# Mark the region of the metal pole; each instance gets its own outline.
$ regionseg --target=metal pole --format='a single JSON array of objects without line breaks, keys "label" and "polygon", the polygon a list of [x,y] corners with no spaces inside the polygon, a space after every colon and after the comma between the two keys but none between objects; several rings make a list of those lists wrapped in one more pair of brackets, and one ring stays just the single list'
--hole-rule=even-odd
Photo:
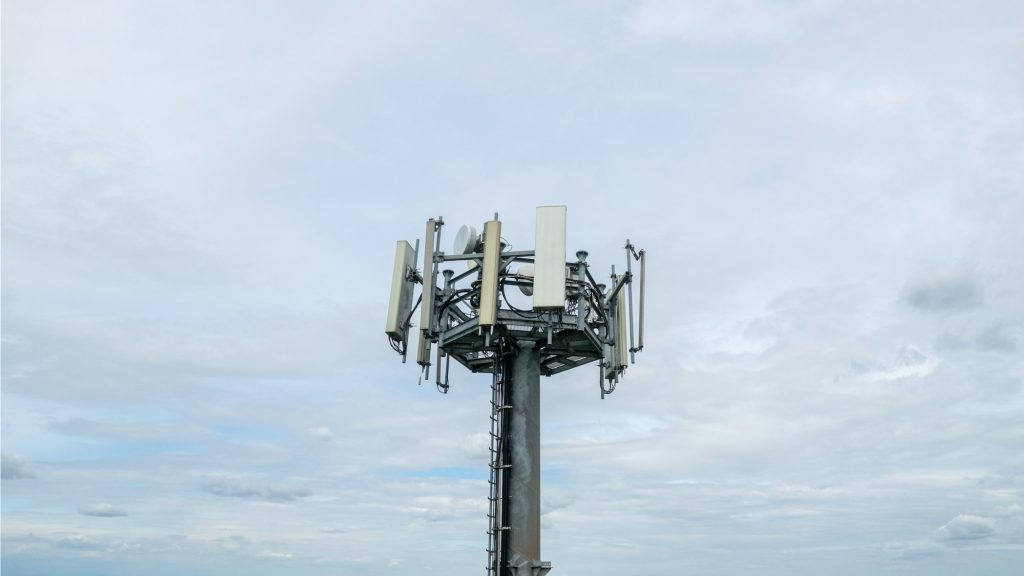
[{"label": "metal pole", "polygon": [[540,354],[534,341],[521,341],[518,345],[512,365],[511,384],[511,415],[508,438],[510,445],[510,489],[508,505],[508,524],[510,531],[508,556],[510,573],[515,576],[541,576],[550,570],[550,562],[540,562]]}]

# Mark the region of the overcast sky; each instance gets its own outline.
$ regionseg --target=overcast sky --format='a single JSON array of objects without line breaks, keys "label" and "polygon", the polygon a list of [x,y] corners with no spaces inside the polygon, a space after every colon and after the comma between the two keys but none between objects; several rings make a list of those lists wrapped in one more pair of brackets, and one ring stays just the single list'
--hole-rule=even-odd
[{"label": "overcast sky", "polygon": [[543,554],[558,575],[1010,575],[1024,562],[1024,6],[1021,2],[780,0],[551,2],[4,1],[2,7],[2,569],[6,575],[368,575],[481,574],[485,566],[489,378],[453,368],[450,394],[417,384],[416,365],[399,363],[383,333],[394,241],[422,235],[426,218],[444,215],[446,248],[459,224],[479,225],[498,211],[514,248],[531,248],[535,205],[568,205],[569,253],[586,248],[598,273],[622,266],[625,238],[649,251],[648,345],[614,394],[602,402],[593,365],[543,380]]}]

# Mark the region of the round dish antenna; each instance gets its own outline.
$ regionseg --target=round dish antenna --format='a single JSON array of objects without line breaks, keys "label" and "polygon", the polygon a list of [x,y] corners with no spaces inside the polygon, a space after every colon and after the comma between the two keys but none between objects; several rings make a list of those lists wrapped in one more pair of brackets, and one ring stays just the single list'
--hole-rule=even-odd
[{"label": "round dish antenna", "polygon": [[464,225],[459,228],[454,241],[453,250],[454,254],[468,254],[476,252],[478,248],[480,239],[476,228],[470,225]]},{"label": "round dish antenna", "polygon": [[534,266],[531,264],[523,264],[518,269],[516,273],[516,278],[519,283],[519,288],[524,295],[529,296],[533,295]]}]

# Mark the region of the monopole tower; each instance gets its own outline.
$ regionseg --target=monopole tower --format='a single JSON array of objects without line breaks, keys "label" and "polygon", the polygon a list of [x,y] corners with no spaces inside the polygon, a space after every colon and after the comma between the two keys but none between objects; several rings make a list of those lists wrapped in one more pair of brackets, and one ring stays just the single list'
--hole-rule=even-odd
[{"label": "monopole tower", "polygon": [[[413,328],[420,335],[414,351],[424,379],[430,380],[432,367],[437,389],[448,392],[451,359],[472,371],[492,374],[487,570],[488,576],[543,576],[552,565],[540,559],[540,378],[592,363],[597,363],[601,398],[613,392],[629,364],[643,348],[646,252],[625,241],[626,265],[618,274],[613,267],[607,282],[597,282],[587,262],[588,252],[579,249],[571,262],[566,257],[566,206],[537,207],[534,250],[513,251],[502,237],[502,224],[497,214],[479,229],[464,225],[457,231],[451,253],[441,251],[442,217],[427,220],[424,243],[397,242],[386,328],[391,345],[405,362]],[[633,261],[639,262],[639,306],[634,316]],[[419,299],[413,302],[417,284],[421,286]],[[412,322],[418,309],[418,325]]]}]

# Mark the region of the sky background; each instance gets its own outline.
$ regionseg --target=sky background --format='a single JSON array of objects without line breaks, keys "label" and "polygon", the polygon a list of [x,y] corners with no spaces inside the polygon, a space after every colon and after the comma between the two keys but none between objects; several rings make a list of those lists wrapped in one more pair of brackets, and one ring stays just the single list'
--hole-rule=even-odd
[{"label": "sky background", "polygon": [[649,250],[647,346],[612,397],[600,400],[594,365],[542,380],[543,555],[558,575],[1017,575],[1024,558],[1024,8],[1020,1],[870,1],[352,2],[4,0],[2,7],[2,566],[5,576],[483,574],[489,378],[453,368],[451,392],[444,397],[392,353],[383,332],[395,240],[422,235],[426,218],[444,215],[446,250],[459,224],[479,225],[498,211],[514,248],[531,248],[535,205],[568,205],[568,250],[586,249],[597,274],[624,264],[624,239]]}]

